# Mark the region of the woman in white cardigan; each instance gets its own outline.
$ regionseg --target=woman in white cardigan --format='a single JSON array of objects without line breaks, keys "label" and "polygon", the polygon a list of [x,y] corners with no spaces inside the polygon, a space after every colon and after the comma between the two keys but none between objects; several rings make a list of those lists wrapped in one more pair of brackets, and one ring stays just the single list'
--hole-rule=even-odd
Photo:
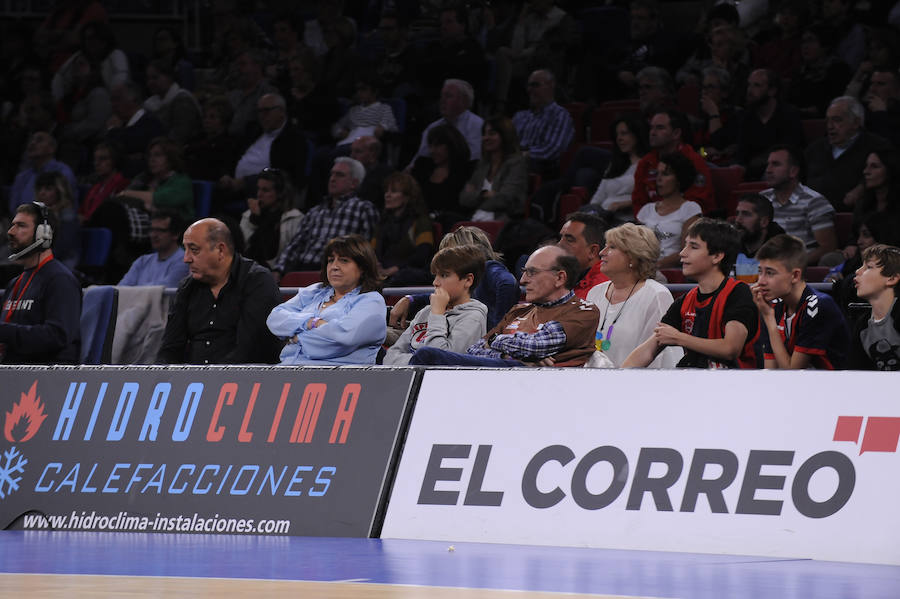
[{"label": "woman in white cardigan", "polygon": [[[606,245],[601,252],[601,271],[611,280],[595,286],[588,292],[587,300],[597,305],[601,314],[596,339],[597,349],[603,352],[616,367],[620,367],[627,356],[650,335],[674,300],[668,289],[653,279],[661,245],[652,230],[644,226],[627,223],[606,231]],[[681,347],[668,347],[649,366],[656,368],[673,368],[683,355]]]}]

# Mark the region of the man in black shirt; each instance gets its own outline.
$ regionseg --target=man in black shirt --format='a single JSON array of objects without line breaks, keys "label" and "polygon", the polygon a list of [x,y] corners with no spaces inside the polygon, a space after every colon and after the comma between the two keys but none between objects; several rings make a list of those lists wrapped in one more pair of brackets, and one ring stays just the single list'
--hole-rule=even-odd
[{"label": "man in black shirt", "polygon": [[262,363],[277,363],[281,343],[266,328],[266,319],[271,311],[280,301],[279,289],[267,269],[235,252],[233,239],[226,225],[217,219],[208,218],[198,221],[189,227],[183,236],[184,260],[189,266],[190,276],[181,283],[171,306],[162,345],[157,357],[159,363],[221,364]]},{"label": "man in black shirt", "polygon": [[784,229],[774,221],[774,209],[771,202],[766,198],[758,194],[744,194],[738,201],[735,217],[735,226],[741,235],[741,248],[740,252],[749,258],[753,258],[760,247],[769,239],[777,235],[785,233]]}]

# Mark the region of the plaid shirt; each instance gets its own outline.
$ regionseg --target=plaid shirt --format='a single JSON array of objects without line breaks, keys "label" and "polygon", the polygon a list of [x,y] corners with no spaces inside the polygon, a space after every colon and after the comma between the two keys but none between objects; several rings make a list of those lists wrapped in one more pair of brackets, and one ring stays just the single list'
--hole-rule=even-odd
[{"label": "plaid shirt", "polygon": [[[567,338],[563,327],[558,321],[549,321],[542,324],[539,330],[532,333],[521,332],[496,334],[489,341],[489,346],[485,340],[481,340],[468,348],[467,353],[471,355],[498,358],[506,356],[521,360],[537,360],[559,353],[565,346]],[[534,304],[545,307],[550,307],[560,305],[574,298],[574,292],[570,291],[565,296],[556,301],[544,304]]]},{"label": "plaid shirt", "polygon": [[372,238],[378,217],[377,210],[371,202],[363,200],[351,194],[332,201],[327,199],[316,206],[303,218],[294,237],[278,258],[272,270],[284,273],[293,270],[297,265],[320,264],[325,245],[334,237],[351,234],[359,234],[368,240]]},{"label": "plaid shirt", "polygon": [[555,102],[537,111],[523,110],[516,113],[513,118],[513,124],[518,134],[522,149],[527,151],[531,159],[556,161],[570,145],[574,137],[574,128],[571,116],[568,111]]}]

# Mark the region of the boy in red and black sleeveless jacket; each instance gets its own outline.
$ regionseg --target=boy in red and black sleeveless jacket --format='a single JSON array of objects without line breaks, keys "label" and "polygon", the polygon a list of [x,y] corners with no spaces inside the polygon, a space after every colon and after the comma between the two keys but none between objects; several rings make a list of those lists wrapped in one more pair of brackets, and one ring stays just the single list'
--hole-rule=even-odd
[{"label": "boy in red and black sleeveless jacket", "polygon": [[680,253],[684,276],[697,280],[698,286],[674,301],[655,330],[654,334],[634,350],[624,363],[623,367],[645,367],[667,346],[676,345],[684,348],[685,354],[677,367],[712,368],[758,368],[753,345],[759,333],[759,316],[748,285],[727,276],[733,266],[740,247],[740,236],[734,227],[724,221],[702,218],[691,224],[686,235],[685,246]]}]

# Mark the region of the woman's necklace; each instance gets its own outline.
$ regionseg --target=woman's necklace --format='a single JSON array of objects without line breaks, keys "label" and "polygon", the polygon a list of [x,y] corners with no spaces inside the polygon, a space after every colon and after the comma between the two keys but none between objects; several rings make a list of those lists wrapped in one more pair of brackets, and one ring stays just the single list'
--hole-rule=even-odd
[{"label": "woman's necklace", "polygon": [[603,321],[598,329],[596,334],[595,345],[596,349],[600,351],[608,351],[611,345],[611,338],[615,324],[621,315],[637,284],[637,280],[632,286],[621,307],[604,335],[603,330],[605,326],[609,308],[612,303],[611,301],[614,291],[614,287],[611,282],[608,289],[609,297],[606,298],[608,303],[604,311]]}]

